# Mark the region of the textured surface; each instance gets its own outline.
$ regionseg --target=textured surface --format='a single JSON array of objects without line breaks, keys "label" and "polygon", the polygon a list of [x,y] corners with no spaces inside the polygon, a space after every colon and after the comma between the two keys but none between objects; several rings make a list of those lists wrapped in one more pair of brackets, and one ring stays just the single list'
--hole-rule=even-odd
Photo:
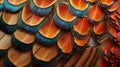
[{"label": "textured surface", "polygon": [[89,67],[87,66],[94,67],[120,67],[120,0],[66,0],[21,0],[20,2],[16,0],[1,0],[0,3],[0,67],[16,67],[14,66],[21,67],[19,66],[25,67],[23,66],[30,67],[82,67]]}]

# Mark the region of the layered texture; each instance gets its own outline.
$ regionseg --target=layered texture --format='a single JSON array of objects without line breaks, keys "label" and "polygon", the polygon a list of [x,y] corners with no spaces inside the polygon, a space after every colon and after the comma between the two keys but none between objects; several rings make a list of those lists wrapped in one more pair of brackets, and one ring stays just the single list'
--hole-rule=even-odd
[{"label": "layered texture", "polygon": [[0,3],[0,67],[120,67],[120,0],[1,0]]}]

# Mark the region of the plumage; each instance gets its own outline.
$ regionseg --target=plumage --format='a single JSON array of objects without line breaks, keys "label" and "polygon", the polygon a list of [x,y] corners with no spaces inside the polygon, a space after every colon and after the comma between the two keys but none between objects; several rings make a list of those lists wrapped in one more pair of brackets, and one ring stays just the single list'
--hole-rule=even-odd
[{"label": "plumage", "polygon": [[0,0],[0,54],[0,67],[54,67],[89,67],[87,66],[94,67],[120,67],[120,0],[66,0]]}]

